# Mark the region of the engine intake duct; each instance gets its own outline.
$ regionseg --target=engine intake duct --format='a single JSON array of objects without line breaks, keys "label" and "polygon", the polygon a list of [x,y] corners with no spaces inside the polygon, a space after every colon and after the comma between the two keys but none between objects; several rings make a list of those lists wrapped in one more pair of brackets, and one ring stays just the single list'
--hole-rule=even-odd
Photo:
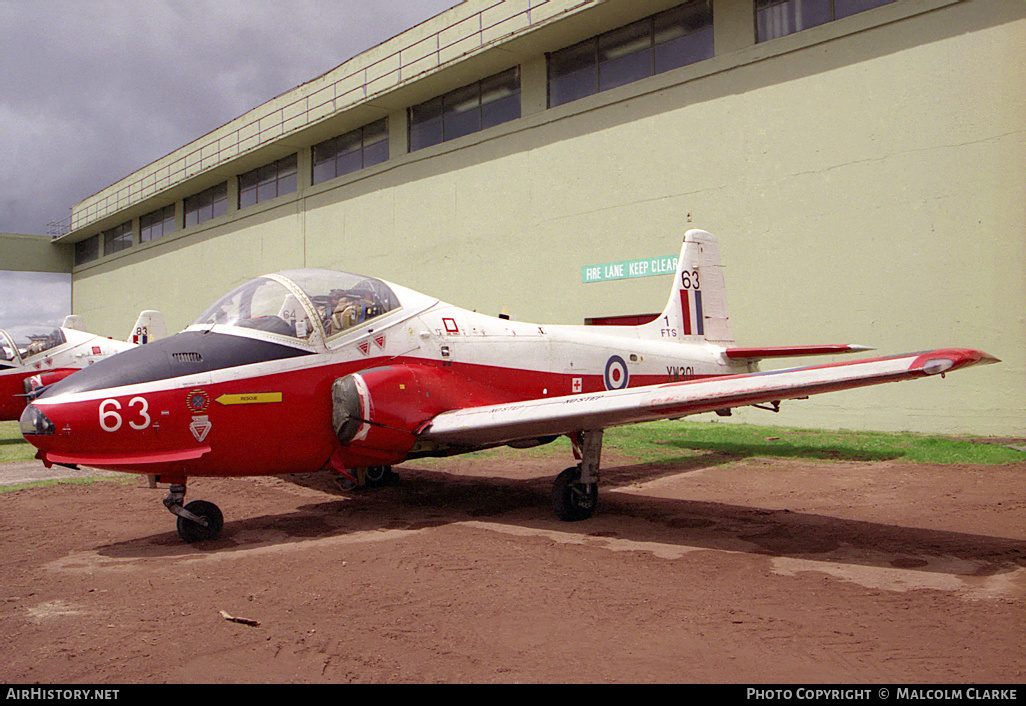
[{"label": "engine intake duct", "polygon": [[335,380],[332,386],[332,423],[336,436],[341,443],[347,444],[354,440],[360,432],[361,428],[367,423],[367,413],[364,409],[364,401],[369,399],[365,384],[359,374],[345,376]]}]

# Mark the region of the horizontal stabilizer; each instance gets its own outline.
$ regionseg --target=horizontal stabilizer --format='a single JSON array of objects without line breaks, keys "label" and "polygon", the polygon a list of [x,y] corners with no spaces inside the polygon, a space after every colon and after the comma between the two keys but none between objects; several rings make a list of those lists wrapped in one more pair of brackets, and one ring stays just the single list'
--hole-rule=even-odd
[{"label": "horizontal stabilizer", "polygon": [[766,347],[732,347],[725,350],[726,357],[730,359],[762,359],[822,355],[840,354],[869,351],[873,348],[864,346],[849,344],[788,346]]}]

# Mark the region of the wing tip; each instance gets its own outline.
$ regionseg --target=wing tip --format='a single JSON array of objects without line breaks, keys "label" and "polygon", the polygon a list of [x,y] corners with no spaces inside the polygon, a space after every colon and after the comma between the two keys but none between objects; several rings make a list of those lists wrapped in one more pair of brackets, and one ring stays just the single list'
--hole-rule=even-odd
[{"label": "wing tip", "polygon": [[927,375],[943,374],[949,371],[971,366],[1001,363],[1000,358],[979,350],[962,348],[950,348],[931,351],[919,355],[910,366],[910,370],[922,372]]}]

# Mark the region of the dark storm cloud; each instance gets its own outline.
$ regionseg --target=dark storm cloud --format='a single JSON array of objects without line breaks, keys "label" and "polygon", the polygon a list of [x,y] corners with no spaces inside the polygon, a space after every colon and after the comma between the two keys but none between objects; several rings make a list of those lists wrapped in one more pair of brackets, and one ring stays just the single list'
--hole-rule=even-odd
[{"label": "dark storm cloud", "polygon": [[362,0],[32,0],[0,2],[0,136],[0,232],[44,234],[47,223],[67,218],[72,205],[275,96],[326,72],[353,56],[458,3],[454,0],[419,0],[399,3]]}]

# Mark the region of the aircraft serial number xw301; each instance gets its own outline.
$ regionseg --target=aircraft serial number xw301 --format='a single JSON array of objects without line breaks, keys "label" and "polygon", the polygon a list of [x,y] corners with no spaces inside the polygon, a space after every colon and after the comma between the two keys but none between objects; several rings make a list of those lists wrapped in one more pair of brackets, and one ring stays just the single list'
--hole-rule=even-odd
[{"label": "aircraft serial number xw301", "polygon": [[668,303],[660,317],[645,325],[617,327],[546,326],[481,315],[378,279],[322,270],[298,270],[267,275],[246,283],[219,300],[183,332],[104,360],[49,387],[23,412],[20,428],[46,464],[82,465],[150,475],[171,487],[164,504],[178,517],[178,531],[186,541],[218,537],[224,522],[219,508],[206,501],[184,502],[186,480],[193,476],[276,475],[330,468],[354,482],[381,483],[395,464],[417,457],[456,454],[499,445],[526,447],[569,436],[579,462],[556,476],[552,503],[561,519],[589,518],[596,505],[603,429],[608,427],[752,405],[777,405],[784,399],[939,374],[996,359],[976,350],[950,349],[759,373],[757,359],[868,350],[852,345],[739,348],[731,338],[717,241],[704,231],[687,232]]}]

